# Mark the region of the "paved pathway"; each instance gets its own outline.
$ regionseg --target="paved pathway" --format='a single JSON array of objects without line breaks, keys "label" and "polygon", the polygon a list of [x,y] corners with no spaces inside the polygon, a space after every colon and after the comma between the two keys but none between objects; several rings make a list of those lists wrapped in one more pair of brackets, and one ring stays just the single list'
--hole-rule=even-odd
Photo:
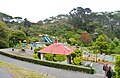
[{"label": "paved pathway", "polygon": [[0,56],[0,60],[3,61],[17,65],[22,67],[37,71],[41,73],[47,73],[49,75],[55,76],[61,78],[81,78],[79,77],[84,78],[103,78],[103,76],[95,75],[87,74],[79,72],[73,71],[64,70],[55,68],[48,67],[40,65],[30,63],[18,60],[11,58],[1,55]]},{"label": "paved pathway", "polygon": [[0,78],[13,78],[11,74],[9,74],[9,72],[4,68],[0,68]]},{"label": "paved pathway", "polygon": [[[96,70],[96,74],[92,75],[78,72],[72,71],[63,70],[59,69],[53,68],[48,67],[39,65],[29,63],[17,60],[7,57],[0,55],[0,56],[5,57],[4,60],[5,61],[9,62],[10,63],[16,64],[23,67],[31,69],[37,71],[44,73],[47,73],[54,76],[62,77],[63,78],[63,77],[66,78],[78,78],[80,76],[81,78],[81,76],[85,78],[103,78],[102,64],[94,63],[93,66],[97,71]],[[0,51],[9,52],[16,53],[22,55],[20,54],[25,55],[26,55],[26,54],[30,56],[30,58],[33,52],[32,50],[28,49],[27,49],[25,53],[21,53],[21,51],[15,49],[15,51],[12,51],[11,48],[7,48],[9,49],[0,49]],[[0,57],[0,60],[2,60],[4,59]],[[14,60],[14,62],[11,61]],[[85,60],[84,64],[86,62]],[[35,68],[36,65],[37,68]],[[5,59],[8,58],[10,59]]]}]

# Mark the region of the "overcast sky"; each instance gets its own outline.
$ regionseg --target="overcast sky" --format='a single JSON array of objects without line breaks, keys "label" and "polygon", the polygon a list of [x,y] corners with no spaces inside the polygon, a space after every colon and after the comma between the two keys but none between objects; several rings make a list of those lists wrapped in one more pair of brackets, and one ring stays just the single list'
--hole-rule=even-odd
[{"label": "overcast sky", "polygon": [[17,16],[19,16],[23,18],[27,18],[29,20],[33,22],[38,22],[36,21],[42,20],[49,17],[58,15],[59,14],[68,14],[70,10],[72,10],[74,8],[78,7],[89,8],[94,12],[108,11],[109,12],[113,11],[120,10],[120,0],[0,0],[0,12],[1,12],[5,13],[14,17]]}]

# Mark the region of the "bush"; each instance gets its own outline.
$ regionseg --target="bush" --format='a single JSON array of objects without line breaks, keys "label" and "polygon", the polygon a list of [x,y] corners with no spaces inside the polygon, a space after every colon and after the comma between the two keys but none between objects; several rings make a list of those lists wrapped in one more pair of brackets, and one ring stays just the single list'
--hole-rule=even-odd
[{"label": "bush", "polygon": [[13,54],[2,52],[0,50],[0,54],[13,58],[24,61],[28,62],[42,65],[52,67],[63,69],[77,71],[91,74],[94,74],[95,70],[92,68],[85,67],[81,66],[78,66],[66,64],[62,64],[54,62],[45,61],[37,59],[25,57],[24,56],[20,56]]},{"label": "bush", "polygon": [[120,56],[118,56],[116,57],[115,68],[116,78],[120,78]]},{"label": "bush", "polygon": [[33,57],[38,59],[39,58],[37,53],[35,53],[34,52]]},{"label": "bush", "polygon": [[71,53],[72,59],[74,59],[74,57],[81,57],[82,55],[82,50],[76,49],[75,48],[74,52]]},{"label": "bush", "polygon": [[44,47],[39,47],[35,49],[34,52],[35,53],[39,53],[37,52],[43,48]]},{"label": "bush", "polygon": [[49,43],[45,43],[46,46],[49,46],[51,44]]},{"label": "bush", "polygon": [[75,57],[73,60],[73,64],[77,65],[81,65],[82,61],[82,57]]},{"label": "bush", "polygon": [[53,61],[54,57],[54,55],[50,53],[46,54],[45,54],[44,58],[46,59],[44,60]]},{"label": "bush", "polygon": [[60,62],[64,61],[65,59],[66,61],[66,55],[60,54],[56,55],[55,54],[54,60]]}]

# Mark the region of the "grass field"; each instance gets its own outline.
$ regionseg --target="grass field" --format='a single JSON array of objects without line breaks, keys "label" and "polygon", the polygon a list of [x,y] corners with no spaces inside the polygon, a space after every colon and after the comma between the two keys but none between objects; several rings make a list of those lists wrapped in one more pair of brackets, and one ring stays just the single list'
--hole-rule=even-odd
[{"label": "grass field", "polygon": [[35,71],[29,70],[31,69],[24,68],[11,64],[1,61],[0,62],[0,67],[3,68],[7,69],[9,73],[14,77],[12,78],[55,78],[57,77],[49,76],[44,76],[46,75]]}]

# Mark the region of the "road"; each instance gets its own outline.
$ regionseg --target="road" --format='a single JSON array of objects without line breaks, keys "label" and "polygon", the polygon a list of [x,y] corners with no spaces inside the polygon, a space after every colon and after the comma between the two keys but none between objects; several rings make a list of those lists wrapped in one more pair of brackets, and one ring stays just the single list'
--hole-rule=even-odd
[{"label": "road", "polygon": [[0,68],[0,78],[13,78],[11,74],[9,74],[9,72],[4,68]]},{"label": "road", "polygon": [[[93,65],[96,70],[97,68],[97,70],[96,74],[93,75],[79,72],[75,71],[72,71],[60,69],[48,67],[40,65],[30,63],[18,60],[11,58],[1,55],[0,56],[0,60],[3,61],[13,64],[17,65],[18,66],[19,66],[33,70],[37,71],[41,73],[45,73],[46,74],[47,73],[49,75],[55,76],[59,78],[81,78],[79,77],[84,78],[105,78],[103,76],[102,65],[100,64],[94,63]],[[4,51],[11,52],[11,49],[0,49],[0,51]]]}]

